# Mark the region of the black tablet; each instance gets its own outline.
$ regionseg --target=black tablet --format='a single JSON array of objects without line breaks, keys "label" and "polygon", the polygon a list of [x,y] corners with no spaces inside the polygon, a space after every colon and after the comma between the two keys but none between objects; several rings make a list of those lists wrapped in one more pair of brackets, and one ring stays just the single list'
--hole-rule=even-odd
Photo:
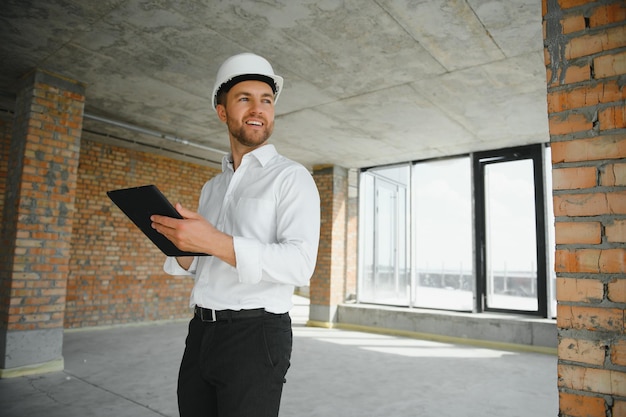
[{"label": "black tablet", "polygon": [[207,254],[181,251],[171,241],[151,227],[151,215],[162,215],[170,217],[182,219],[182,216],[177,212],[175,208],[160,191],[155,185],[146,185],[137,187],[107,191],[107,195],[136,226],[167,256],[207,256]]}]

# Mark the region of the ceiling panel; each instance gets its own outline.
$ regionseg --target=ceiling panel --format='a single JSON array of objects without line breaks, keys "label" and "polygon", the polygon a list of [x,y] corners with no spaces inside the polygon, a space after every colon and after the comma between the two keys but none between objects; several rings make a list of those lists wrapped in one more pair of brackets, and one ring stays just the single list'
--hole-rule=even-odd
[{"label": "ceiling panel", "polygon": [[[36,67],[86,83],[86,121],[90,138],[211,164],[228,150],[227,132],[210,107],[215,71],[227,56],[244,51],[257,52],[270,60],[278,74],[285,76],[285,88],[276,107],[277,121],[273,141],[282,153],[310,167],[316,164],[339,164],[349,169],[465,153],[499,147],[548,141],[546,88],[540,4],[534,0],[499,1],[481,0],[269,0],[264,2],[245,0],[118,0],[103,2],[71,0],[6,0],[0,10],[0,100],[5,111],[10,111],[19,76]],[[138,133],[143,128],[157,135]],[[175,136],[179,142],[162,138]]]}]

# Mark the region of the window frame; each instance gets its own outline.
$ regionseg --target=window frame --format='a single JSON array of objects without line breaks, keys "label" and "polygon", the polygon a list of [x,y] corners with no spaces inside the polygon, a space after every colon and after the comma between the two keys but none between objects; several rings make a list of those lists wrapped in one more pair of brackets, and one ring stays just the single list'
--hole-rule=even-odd
[{"label": "window frame", "polygon": [[[472,154],[472,161],[474,177],[474,208],[475,212],[474,223],[476,285],[475,312],[499,312],[532,315],[548,317],[548,296],[546,224],[545,182],[543,167],[543,144],[509,148],[480,152]],[[536,250],[537,272],[537,310],[519,310],[487,307],[487,298],[486,220],[485,189],[485,166],[496,163],[515,161],[532,159],[533,171],[535,214]]]},{"label": "window frame", "polygon": [[[551,258],[547,251],[551,242],[547,223],[551,216],[547,192],[552,190],[546,190],[547,182],[550,178],[546,158],[549,153],[549,142],[523,146],[484,151],[432,159],[414,161],[386,166],[379,166],[360,169],[360,176],[368,174],[376,177],[376,170],[409,165],[411,173],[408,186],[406,222],[409,233],[406,243],[408,247],[413,247],[415,238],[413,227],[414,208],[413,171],[415,165],[436,160],[469,157],[469,174],[471,178],[472,196],[472,230],[474,297],[473,313],[492,312],[538,316],[551,319],[555,314],[551,309],[553,289],[548,287],[553,285],[549,262]],[[487,307],[487,281],[486,245],[485,166],[493,163],[514,161],[530,159],[532,163],[534,192],[537,280],[537,310],[519,310]],[[365,244],[364,211],[368,203],[365,199],[362,178],[359,177],[359,228],[357,297],[357,302],[371,304],[399,306],[378,301],[363,300],[361,290],[363,275],[363,252]],[[415,262],[413,249],[408,250],[410,296],[406,308],[423,308],[414,305],[415,277]],[[442,307],[437,309],[449,311],[459,311]]]}]

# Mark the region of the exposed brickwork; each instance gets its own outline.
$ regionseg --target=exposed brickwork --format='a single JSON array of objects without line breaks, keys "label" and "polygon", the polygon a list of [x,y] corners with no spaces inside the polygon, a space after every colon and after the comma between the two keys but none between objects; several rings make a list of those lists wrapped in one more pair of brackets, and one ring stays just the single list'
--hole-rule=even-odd
[{"label": "exposed brickwork", "polygon": [[0,224],[3,224],[3,215],[4,203],[6,195],[6,180],[8,172],[9,147],[10,145],[13,114],[0,114]]},{"label": "exposed brickwork", "polygon": [[[12,122],[12,114],[5,117],[0,117],[0,225],[5,225],[4,212],[4,207],[6,195],[6,190],[8,170],[9,150],[11,140]],[[0,265],[2,269],[0,271],[0,328],[6,327],[6,322],[3,320],[8,320],[8,305],[10,304],[11,288],[11,281],[9,278],[9,270],[8,259],[9,255],[5,249],[0,251]],[[9,245],[8,238],[2,237],[5,233],[1,230],[7,226],[0,226],[0,245],[7,248]]]},{"label": "exposed brickwork", "polygon": [[559,395],[559,401],[561,405],[561,411],[569,416],[576,417],[605,417],[605,403],[603,398],[585,395],[578,395],[561,392]]},{"label": "exposed brickwork", "polygon": [[17,331],[62,328],[65,305],[65,293],[67,277],[69,272],[69,243],[72,231],[72,213],[74,209],[75,188],[84,101],[83,86],[41,71],[37,71],[24,77],[17,101],[9,150],[9,161],[6,177],[5,204],[3,208],[2,247],[0,251],[0,263],[2,278],[0,313],[6,331]]},{"label": "exposed brickwork", "polygon": [[[348,208],[346,254],[346,271],[344,297],[356,297],[357,291],[358,269],[358,199],[357,182],[355,178],[355,184],[349,184],[349,197],[347,201]],[[353,194],[351,194],[351,189]]]},{"label": "exposed brickwork", "polygon": [[216,169],[122,148],[83,140],[81,148],[74,217],[74,229],[71,248],[71,271],[68,283],[65,326],[69,328],[189,317],[188,302],[194,279],[187,277],[171,277],[163,272],[164,255],[146,238],[106,196],[107,190],[150,184],[155,184],[173,203],[180,202],[188,208],[196,210],[200,191],[204,182],[217,173]]},{"label": "exposed brickwork", "polygon": [[345,301],[345,294],[346,274],[347,270],[346,259],[348,224],[348,181],[347,170],[339,167],[334,167],[333,182],[333,189],[331,193],[324,195],[324,199],[332,198],[332,254],[330,296],[330,305],[336,305]]},{"label": "exposed brickwork", "polygon": [[583,189],[592,187],[596,185],[598,173],[596,167],[576,167],[574,168],[570,168],[554,169],[552,174],[553,176],[553,187],[555,190],[564,189]]},{"label": "exposed brickwork", "polygon": [[320,243],[316,269],[311,280],[310,295],[310,301],[312,305],[328,306],[337,305],[345,300],[346,292],[346,275],[348,270],[346,263],[346,251],[348,227],[348,179],[346,169],[331,166],[329,167],[314,167],[314,176],[321,198],[321,218]]},{"label": "exposed brickwork", "polygon": [[593,222],[560,222],[556,224],[556,236],[558,236],[557,244],[600,244],[602,240],[602,223],[598,221]]},{"label": "exposed brickwork", "polygon": [[332,198],[327,197],[332,195],[333,185],[332,168],[321,169],[321,167],[314,168],[314,178],[321,198],[320,207],[321,216],[320,233],[320,240],[316,268],[311,279],[310,292],[310,303],[316,305],[329,305],[330,299],[330,281],[332,261],[332,215],[333,211]]},{"label": "exposed brickwork", "polygon": [[626,329],[625,322],[626,300],[626,184],[624,170],[626,154],[626,4],[622,1],[543,0],[548,90],[548,112],[552,147],[554,208],[556,219],[557,325],[559,332],[558,385],[561,417],[595,416],[600,417],[626,416]]},{"label": "exposed brickwork", "polygon": [[601,303],[604,297],[604,283],[597,279],[558,278],[556,283],[560,301],[565,301],[589,303]]}]

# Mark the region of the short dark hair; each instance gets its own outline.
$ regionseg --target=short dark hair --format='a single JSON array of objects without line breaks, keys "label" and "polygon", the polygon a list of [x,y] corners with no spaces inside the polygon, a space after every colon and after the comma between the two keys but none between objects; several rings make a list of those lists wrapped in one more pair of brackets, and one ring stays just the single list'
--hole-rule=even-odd
[{"label": "short dark hair", "polygon": [[243,75],[235,76],[228,81],[222,84],[218,90],[216,94],[216,103],[224,105],[224,100],[225,96],[232,87],[238,83],[245,81],[253,80],[260,81],[267,83],[272,89],[273,93],[276,94],[277,90],[277,86],[272,78],[264,75],[256,74],[245,74]]}]

